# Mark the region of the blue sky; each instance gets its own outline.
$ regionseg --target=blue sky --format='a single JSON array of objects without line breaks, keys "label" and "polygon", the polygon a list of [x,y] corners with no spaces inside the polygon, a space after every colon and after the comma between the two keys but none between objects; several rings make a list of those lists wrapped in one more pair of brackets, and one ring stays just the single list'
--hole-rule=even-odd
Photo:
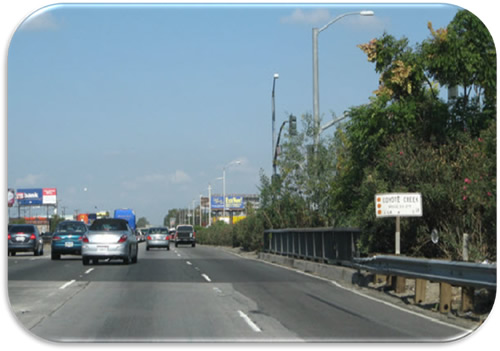
[{"label": "blue sky", "polygon": [[384,31],[398,38],[406,35],[413,46],[429,37],[428,20],[435,28],[446,27],[459,8],[452,5],[413,4],[317,5],[284,4],[278,5],[85,5],[68,4],[43,8],[27,18],[13,35],[8,52],[8,117],[7,184],[10,189],[57,187],[59,200],[69,213],[130,207],[153,224],[161,224],[168,209],[187,207],[202,194],[206,197],[209,182],[213,193],[222,193],[222,168],[232,161],[240,160],[242,164],[229,167],[226,174],[226,193],[258,193],[260,168],[269,176],[271,172],[271,92],[274,73],[280,73],[276,85],[276,111],[277,127],[292,113],[297,116],[312,112],[312,27],[321,27],[339,14],[367,9],[375,11],[375,17],[348,16],[335,23],[319,35],[320,112],[324,122],[352,107],[366,103],[378,85],[378,76],[357,45],[382,35]]}]

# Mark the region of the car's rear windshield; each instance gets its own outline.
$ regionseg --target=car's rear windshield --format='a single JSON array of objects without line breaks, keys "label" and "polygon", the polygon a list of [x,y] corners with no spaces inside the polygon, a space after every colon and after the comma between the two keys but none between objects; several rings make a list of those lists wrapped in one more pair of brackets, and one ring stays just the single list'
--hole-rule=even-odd
[{"label": "car's rear windshield", "polygon": [[89,229],[92,231],[101,231],[108,232],[119,231],[123,231],[127,230],[127,226],[126,221],[113,219],[107,219],[105,220],[97,220],[93,222]]},{"label": "car's rear windshield", "polygon": [[176,229],[179,231],[193,231],[193,227],[191,226],[180,226]]},{"label": "car's rear windshield", "polygon": [[34,233],[34,231],[35,231],[33,226],[24,225],[21,225],[17,226],[12,226],[9,228],[9,232],[12,233]]},{"label": "car's rear windshield", "polygon": [[82,223],[59,223],[56,229],[56,232],[63,232],[61,233],[68,232],[73,232],[82,233],[86,231],[86,225]]},{"label": "car's rear windshield", "polygon": [[167,234],[169,233],[168,228],[150,228],[148,232],[148,234]]}]

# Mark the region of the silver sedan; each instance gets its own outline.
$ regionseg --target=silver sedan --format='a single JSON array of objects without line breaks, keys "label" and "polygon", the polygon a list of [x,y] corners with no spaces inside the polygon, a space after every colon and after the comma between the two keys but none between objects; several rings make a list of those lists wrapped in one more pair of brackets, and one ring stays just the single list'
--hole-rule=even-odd
[{"label": "silver sedan", "polygon": [[122,219],[113,219],[108,218],[104,219],[98,219],[93,222],[89,229],[88,233],[82,237],[82,261],[84,265],[88,265],[91,259],[95,264],[100,259],[122,259],[124,264],[137,263],[138,257],[138,244],[135,233],[129,226],[127,221]]},{"label": "silver sedan", "polygon": [[156,227],[154,228],[149,228],[148,233],[146,237],[146,250],[149,250],[151,248],[165,248],[170,251],[170,236],[169,229],[165,227]]}]

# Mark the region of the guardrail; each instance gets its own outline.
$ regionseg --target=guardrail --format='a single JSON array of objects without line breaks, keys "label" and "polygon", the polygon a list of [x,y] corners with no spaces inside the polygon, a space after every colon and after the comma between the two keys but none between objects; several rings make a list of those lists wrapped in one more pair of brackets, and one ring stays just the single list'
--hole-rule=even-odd
[{"label": "guardrail", "polygon": [[369,258],[360,258],[356,247],[361,231],[356,228],[329,228],[303,228],[268,230],[264,231],[264,244],[263,251],[268,253],[332,264],[347,266],[360,270],[364,270],[374,274],[375,281],[382,279],[393,288],[396,293],[404,293],[406,288],[406,279],[415,279],[415,291],[414,304],[423,303],[426,299],[426,292],[427,282],[434,282],[439,283],[439,311],[446,314],[451,310],[453,286],[461,288],[461,311],[465,312],[473,309],[474,303],[474,290],[484,288],[491,290],[496,290],[496,264],[483,264],[464,262],[382,255]]},{"label": "guardrail", "polygon": [[455,261],[450,261],[394,256],[388,256],[382,255],[369,258],[354,258],[354,267],[379,274],[391,275],[447,283],[454,286],[495,289],[496,287],[496,264],[486,264]]},{"label": "guardrail", "polygon": [[356,243],[361,232],[358,228],[344,228],[322,227],[324,228],[272,229],[264,231],[264,252],[289,256],[301,259],[306,259],[318,261],[331,264],[338,264],[351,266],[354,257],[359,256],[357,253]]}]

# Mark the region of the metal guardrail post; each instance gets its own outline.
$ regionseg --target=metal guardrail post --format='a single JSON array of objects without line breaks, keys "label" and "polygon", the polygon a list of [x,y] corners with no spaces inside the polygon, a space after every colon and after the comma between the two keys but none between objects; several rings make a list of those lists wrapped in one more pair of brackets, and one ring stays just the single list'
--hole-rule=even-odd
[{"label": "metal guardrail post", "polygon": [[285,253],[283,251],[283,234],[285,233],[280,233],[280,252],[281,254]]},{"label": "metal guardrail post", "polygon": [[316,259],[316,233],[312,232],[314,233],[310,233],[312,234],[313,244],[312,242],[313,246],[313,260]]},{"label": "metal guardrail post", "polygon": [[305,241],[305,257],[307,258],[309,254],[308,247],[308,242],[306,233],[304,233]]},{"label": "metal guardrail post", "polygon": [[325,233],[324,232],[320,233],[322,234],[322,258],[323,262],[326,262],[325,251],[325,242],[324,237]]}]

